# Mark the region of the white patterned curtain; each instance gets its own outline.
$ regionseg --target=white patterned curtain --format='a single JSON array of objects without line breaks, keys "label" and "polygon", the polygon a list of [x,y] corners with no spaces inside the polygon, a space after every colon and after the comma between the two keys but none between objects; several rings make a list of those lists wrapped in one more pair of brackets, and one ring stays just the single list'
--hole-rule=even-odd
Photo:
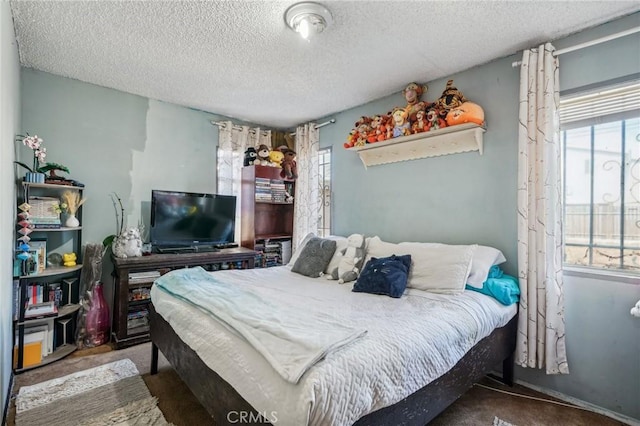
[{"label": "white patterned curtain", "polygon": [[295,188],[294,209],[293,250],[295,250],[297,243],[310,232],[317,232],[319,216],[319,178],[318,159],[319,131],[313,122],[296,128],[295,150],[298,174]]},{"label": "white patterned curtain", "polygon": [[251,129],[247,126],[234,126],[231,121],[219,122],[219,141],[217,153],[217,193],[227,195],[236,195],[235,242],[241,242],[241,174],[244,161],[244,153],[249,146],[257,147],[261,144],[265,144],[270,147],[271,131],[264,131],[258,128]]},{"label": "white patterned curtain", "polygon": [[520,74],[518,184],[518,275],[521,294],[516,352],[516,364],[525,367],[545,369],[547,374],[569,374],[565,344],[564,303],[562,271],[562,228],[561,157],[558,107],[559,101],[559,76],[558,59],[553,56],[554,47],[548,43],[535,49],[524,51]]}]

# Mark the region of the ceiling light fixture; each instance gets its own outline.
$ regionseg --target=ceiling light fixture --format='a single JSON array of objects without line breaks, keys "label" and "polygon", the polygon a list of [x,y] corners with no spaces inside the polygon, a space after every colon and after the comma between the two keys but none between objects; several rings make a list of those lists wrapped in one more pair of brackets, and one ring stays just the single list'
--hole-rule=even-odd
[{"label": "ceiling light fixture", "polygon": [[315,34],[321,33],[332,21],[332,16],[328,9],[321,4],[310,2],[302,2],[290,6],[285,12],[284,18],[287,25],[293,30],[301,35],[304,39],[308,39]]}]

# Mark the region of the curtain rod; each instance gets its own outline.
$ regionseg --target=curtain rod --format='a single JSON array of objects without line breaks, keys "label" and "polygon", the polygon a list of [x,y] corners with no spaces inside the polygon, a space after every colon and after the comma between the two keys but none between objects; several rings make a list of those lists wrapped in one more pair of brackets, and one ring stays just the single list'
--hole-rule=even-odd
[{"label": "curtain rod", "polygon": [[[562,49],[557,50],[553,52],[553,56],[557,56],[577,50],[612,40],[639,32],[640,32],[640,27],[635,27],[630,29],[616,33],[596,39],[586,42],[581,43],[573,46]],[[517,67],[521,65],[523,61],[517,61],[512,63],[512,67]]]},{"label": "curtain rod", "polygon": [[[318,124],[314,126],[316,130],[317,129],[323,127],[327,125],[335,123],[337,121],[333,118],[329,120],[322,123]],[[296,132],[291,132],[290,135],[292,135],[292,136],[296,134]]]},{"label": "curtain rod", "polygon": [[[331,119],[327,121],[316,125],[315,126],[316,130],[317,129],[327,125],[335,123],[336,119]],[[222,126],[226,124],[223,122],[215,121],[211,120],[210,122],[215,125],[220,126]],[[233,125],[233,129],[237,130],[241,130],[243,126]],[[295,131],[289,134],[291,135],[295,135]],[[255,131],[252,128],[251,132]]]},{"label": "curtain rod", "polygon": [[[225,125],[225,123],[220,121],[214,121],[212,120],[209,122],[220,127]],[[233,124],[232,127],[233,130],[242,130],[243,126]],[[251,133],[255,133],[255,131],[254,129],[250,129],[249,132]],[[269,131],[271,130],[262,130],[265,132]]]}]

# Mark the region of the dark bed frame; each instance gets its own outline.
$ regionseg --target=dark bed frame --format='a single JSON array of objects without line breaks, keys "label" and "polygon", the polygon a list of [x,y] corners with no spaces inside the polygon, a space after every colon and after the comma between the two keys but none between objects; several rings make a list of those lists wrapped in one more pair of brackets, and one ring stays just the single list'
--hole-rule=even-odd
[{"label": "dark bed frame", "polygon": [[[447,373],[397,403],[368,414],[357,421],[354,425],[424,425],[433,419],[461,396],[476,382],[490,372],[502,362],[502,381],[508,385],[513,386],[514,356],[517,327],[517,314],[506,326],[497,329],[479,342]],[[192,349],[180,339],[170,325],[150,306],[150,331],[152,346],[151,374],[156,374],[158,365],[158,350],[160,350],[181,378],[212,417],[217,425],[229,425],[228,412],[252,412],[255,417],[259,413],[235,391],[236,390],[206,365]],[[269,424],[263,418],[258,424]]]}]

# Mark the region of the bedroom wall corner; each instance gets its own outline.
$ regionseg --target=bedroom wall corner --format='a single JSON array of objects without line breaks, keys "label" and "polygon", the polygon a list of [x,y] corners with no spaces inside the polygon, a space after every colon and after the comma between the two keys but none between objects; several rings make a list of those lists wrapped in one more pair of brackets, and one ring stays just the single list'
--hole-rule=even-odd
[{"label": "bedroom wall corner", "polygon": [[14,165],[15,153],[14,136],[19,133],[21,104],[20,97],[20,67],[17,42],[15,37],[10,3],[2,1],[0,5],[0,235],[4,236],[0,242],[0,299],[0,417],[4,420],[11,390],[12,368],[12,334],[13,288],[12,284],[13,268],[12,260],[13,254],[13,238],[8,238],[14,234],[14,218],[16,214]]}]

